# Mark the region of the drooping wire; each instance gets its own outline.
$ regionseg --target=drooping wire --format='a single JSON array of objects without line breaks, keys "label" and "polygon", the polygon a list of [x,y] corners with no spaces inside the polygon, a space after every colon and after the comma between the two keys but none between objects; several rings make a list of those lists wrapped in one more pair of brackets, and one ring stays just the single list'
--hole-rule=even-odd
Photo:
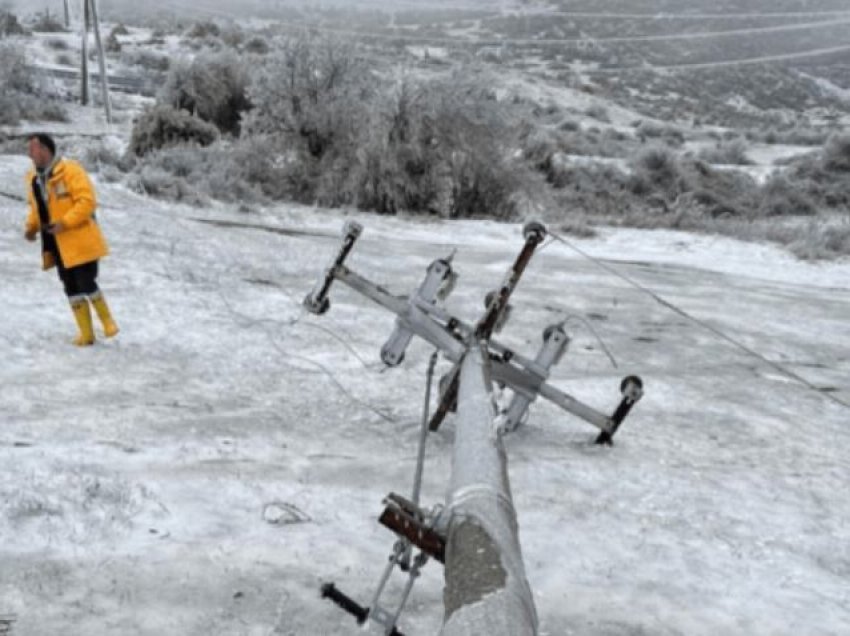
[{"label": "drooping wire", "polygon": [[719,329],[700,319],[665,299],[655,292],[599,259],[594,257],[561,235],[550,231],[551,235],[557,240],[573,251],[610,274],[622,280],[634,288],[650,297],[659,304],[696,325],[706,330],[749,355],[761,361],[783,375],[823,397],[845,408],[850,408],[850,404],[831,394],[823,391],[817,386],[803,377],[780,364],[770,359]]}]

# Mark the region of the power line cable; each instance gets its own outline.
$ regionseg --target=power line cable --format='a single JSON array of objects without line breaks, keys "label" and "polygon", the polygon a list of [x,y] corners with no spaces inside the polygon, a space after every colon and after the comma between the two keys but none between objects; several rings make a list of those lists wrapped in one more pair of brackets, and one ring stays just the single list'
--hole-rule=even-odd
[{"label": "power line cable", "polygon": [[768,18],[799,18],[825,16],[848,15],[850,11],[846,10],[828,10],[826,11],[784,12],[753,12],[695,13],[671,13],[667,12],[653,13],[629,13],[552,11],[554,12],[524,12],[519,15],[523,17],[562,17],[612,19],[634,20],[638,19],[655,20],[698,20],[721,19],[735,20],[749,18],[755,19]]},{"label": "power line cable", "polygon": [[690,63],[671,65],[642,65],[598,68],[594,69],[585,68],[581,71],[590,74],[617,74],[627,71],[653,71],[698,70],[748,65],[763,64],[801,59],[807,59],[841,53],[850,52],[850,44],[833,47],[810,50],[794,53],[719,61],[699,63]]},{"label": "power line cable", "polygon": [[[283,348],[262,321],[238,312],[221,289],[220,280],[222,275],[218,274],[215,286],[215,292],[232,318],[246,319],[259,326],[269,342],[282,356],[302,361],[314,367],[327,377],[341,393],[354,403],[371,411],[387,422],[395,423],[396,419],[375,406],[363,401],[346,388],[336,376],[333,371],[323,364],[311,358],[294,353]],[[152,206],[148,209],[148,213],[164,218],[182,228],[197,239],[200,235],[194,229],[185,225],[185,221],[178,216],[159,211]],[[281,289],[285,297],[291,302],[297,305],[301,313],[296,319],[289,321],[289,326],[293,326],[300,321],[303,311],[301,305],[294,300],[285,290]],[[234,261],[228,257],[216,246],[212,246],[221,262],[229,262],[235,267]],[[362,357],[355,353],[356,358],[365,365]],[[348,350],[353,351],[348,345]]]},{"label": "power line cable", "polygon": [[850,409],[850,404],[829,393],[823,391],[813,383],[737,340],[721,330],[698,318],[664,298],[652,290],[619,271],[601,260],[592,256],[561,235],[550,230],[550,234],[558,241],[587,260],[641,292],[645,294],[661,305],[709,332],[769,366],[783,375],[803,386],[814,391],[819,395],[841,406]]}]

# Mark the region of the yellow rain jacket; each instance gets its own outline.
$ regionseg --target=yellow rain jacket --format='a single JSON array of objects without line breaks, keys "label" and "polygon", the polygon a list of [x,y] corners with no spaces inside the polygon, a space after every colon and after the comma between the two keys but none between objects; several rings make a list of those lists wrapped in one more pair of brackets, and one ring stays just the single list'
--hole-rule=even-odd
[{"label": "yellow rain jacket", "polygon": [[[65,268],[71,268],[96,260],[108,254],[108,247],[94,216],[96,201],[94,189],[86,172],[80,164],[72,160],[62,158],[57,161],[47,182],[47,205],[50,223],[62,222],[66,229],[55,235],[59,253]],[[33,232],[40,230],[41,226],[37,205],[33,192],[33,180],[37,174],[31,169],[26,178],[29,208],[26,224],[26,231]],[[49,269],[55,265],[53,254],[46,250],[43,254],[43,269]]]}]

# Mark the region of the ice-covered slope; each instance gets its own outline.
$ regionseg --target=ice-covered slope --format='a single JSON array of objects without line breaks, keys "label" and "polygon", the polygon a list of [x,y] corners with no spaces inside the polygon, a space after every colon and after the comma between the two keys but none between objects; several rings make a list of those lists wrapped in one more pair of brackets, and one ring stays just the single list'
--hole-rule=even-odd
[{"label": "ice-covered slope", "polygon": [[[0,196],[0,307],[0,615],[16,614],[15,635],[348,634],[357,629],[352,619],[318,598],[319,584],[331,579],[366,605],[394,540],[376,521],[385,493],[410,489],[428,348],[415,342],[401,368],[381,373],[377,350],[392,328],[392,318],[345,289],[334,290],[332,311],[321,319],[304,314],[298,305],[336,245],[342,215],[303,207],[253,213],[171,207],[101,183],[100,219],[114,251],[102,264],[101,281],[123,331],[116,339],[82,351],[69,345],[73,324],[54,274],[38,272],[37,248],[21,239],[22,204]],[[620,363],[615,370],[585,328],[571,322],[574,340],[552,381],[604,411],[616,405],[619,379],[630,372],[644,376],[647,392],[611,449],[591,446],[594,431],[545,403],[535,404],[528,425],[507,440],[527,574],[536,597],[542,634],[840,634],[850,621],[849,411],[715,337],[555,242],[534,259],[515,297],[517,310],[501,339],[532,355],[545,325],[573,314],[589,319]],[[850,401],[850,264],[802,264],[776,249],[676,232],[611,231],[577,244],[645,286],[844,401]],[[415,287],[431,259],[458,248],[455,264],[462,277],[448,307],[470,320],[479,314],[484,293],[499,282],[521,243],[520,226],[480,222],[440,223],[362,216],[366,230],[350,260],[350,266],[401,294]],[[400,624],[406,634],[436,634],[441,622],[442,572],[430,563]],[[437,503],[444,498],[453,423],[430,438],[424,502]],[[21,194],[25,160],[2,157],[0,191]],[[201,223],[196,217],[285,228],[304,234]]]}]

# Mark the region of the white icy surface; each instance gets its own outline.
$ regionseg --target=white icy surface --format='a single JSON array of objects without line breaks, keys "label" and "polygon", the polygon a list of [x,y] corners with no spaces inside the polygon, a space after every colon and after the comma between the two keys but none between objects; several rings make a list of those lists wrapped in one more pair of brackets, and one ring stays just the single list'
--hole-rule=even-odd
[{"label": "white icy surface", "polygon": [[[0,614],[16,614],[15,635],[163,635],[346,634],[356,631],[355,621],[318,597],[319,583],[330,580],[367,605],[394,538],[376,522],[386,493],[410,491],[429,348],[414,341],[401,368],[382,373],[377,351],[392,329],[392,317],[340,285],[332,291],[332,311],[321,319],[303,313],[299,305],[335,249],[344,214],[296,206],[242,214],[223,206],[198,210],[147,200],[113,185],[99,184],[102,207],[98,214],[114,253],[102,262],[100,281],[123,332],[115,339],[81,351],[69,345],[74,325],[54,273],[39,272],[37,248],[22,240],[23,205],[0,196],[0,351]],[[570,322],[574,339],[552,382],[605,412],[615,408],[621,376],[639,373],[647,391],[609,449],[592,446],[593,429],[544,402],[533,405],[529,423],[506,441],[522,546],[543,634],[843,634],[850,623],[850,418],[846,409],[703,330],[556,242],[534,259],[515,296],[515,315],[500,339],[533,357],[544,327],[568,314],[589,318],[620,363],[614,370],[586,329]],[[850,263],[806,264],[775,247],[668,231],[604,230],[598,239],[574,241],[581,249],[846,402],[850,400]],[[431,259],[458,249],[459,284],[447,307],[470,321],[479,316],[483,294],[499,283],[521,244],[520,226],[481,222],[426,222],[356,214],[366,227],[348,265],[399,294],[414,290]],[[435,634],[442,622],[442,571],[430,563],[399,626],[407,634]],[[423,502],[441,502],[446,492],[453,426],[451,419],[430,440]],[[22,194],[25,159],[0,157],[0,191]],[[199,223],[194,217],[307,230],[300,236]]]}]

